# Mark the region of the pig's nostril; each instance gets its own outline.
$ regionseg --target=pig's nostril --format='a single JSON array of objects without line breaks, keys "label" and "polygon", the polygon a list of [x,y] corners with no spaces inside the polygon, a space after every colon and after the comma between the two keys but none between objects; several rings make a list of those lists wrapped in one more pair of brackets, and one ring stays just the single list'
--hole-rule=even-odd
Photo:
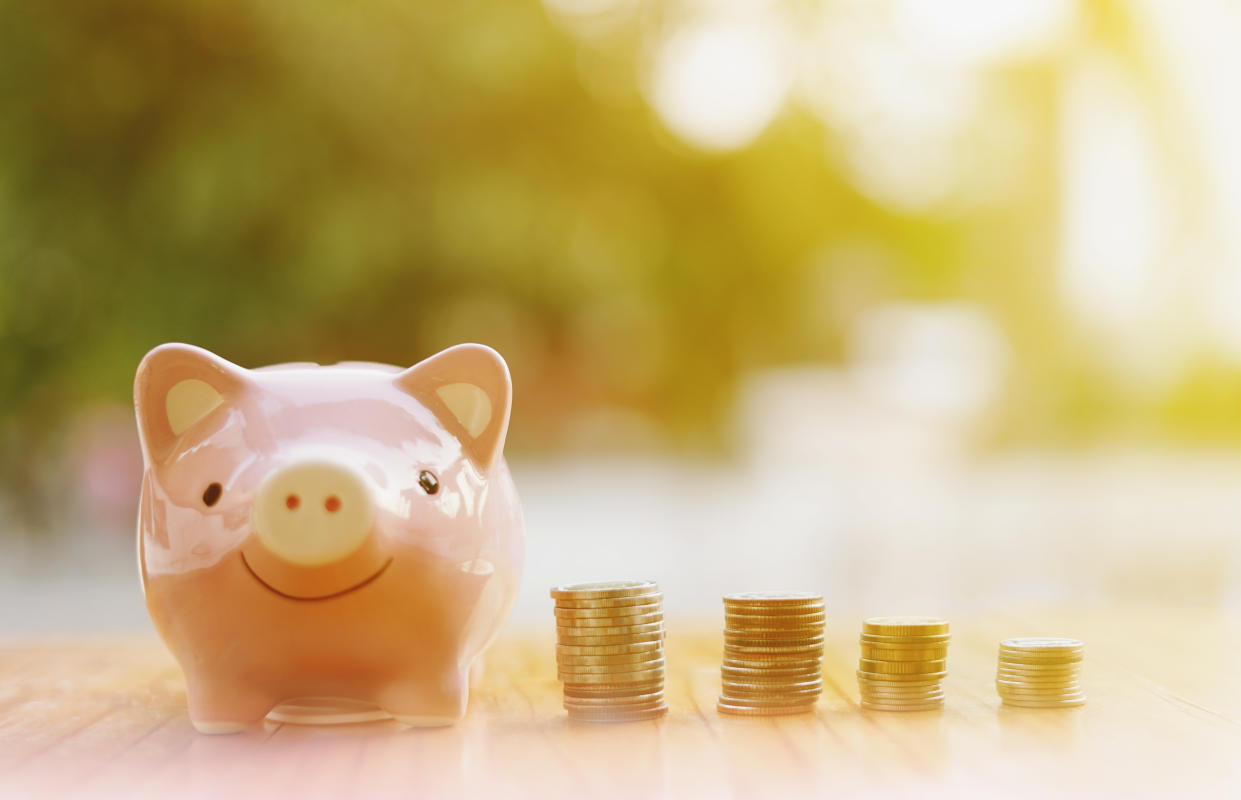
[{"label": "pig's nostril", "polygon": [[338,496],[332,495],[325,499],[325,507],[327,511],[333,513],[337,511],[341,508],[342,503]]},{"label": "pig's nostril", "polygon": [[289,510],[296,510],[300,504],[300,498],[295,494],[289,494],[286,498],[285,502],[286,506]]}]

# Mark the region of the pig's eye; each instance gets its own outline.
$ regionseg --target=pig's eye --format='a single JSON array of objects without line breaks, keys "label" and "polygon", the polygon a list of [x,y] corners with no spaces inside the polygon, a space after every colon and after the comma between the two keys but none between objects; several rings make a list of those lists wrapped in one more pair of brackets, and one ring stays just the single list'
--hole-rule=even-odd
[{"label": "pig's eye", "polygon": [[439,483],[435,475],[428,471],[424,470],[420,472],[418,482],[427,494],[432,495],[437,493],[439,487]]},{"label": "pig's eye", "polygon": [[203,503],[208,507],[214,506],[219,500],[222,494],[222,488],[221,484],[217,482],[212,482],[205,490],[202,496]]}]

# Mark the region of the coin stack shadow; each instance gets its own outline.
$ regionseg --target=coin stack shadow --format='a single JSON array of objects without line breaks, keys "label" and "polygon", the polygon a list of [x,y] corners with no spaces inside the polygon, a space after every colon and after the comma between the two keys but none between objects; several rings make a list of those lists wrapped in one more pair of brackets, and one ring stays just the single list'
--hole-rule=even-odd
[{"label": "coin stack shadow", "polygon": [[1058,708],[1079,706],[1085,703],[1085,695],[1079,682],[1084,653],[1084,645],[1080,640],[1056,637],[1009,638],[1000,642],[997,673],[997,690],[1004,705],[1029,708]]},{"label": "coin stack shadow", "polygon": [[949,636],[949,623],[941,619],[926,617],[876,617],[864,621],[861,637],[861,656],[857,673],[862,709],[889,711],[923,711],[942,709],[944,697],[942,681],[946,674],[946,659]]},{"label": "coin stack shadow", "polygon": [[616,722],[652,719],[668,712],[664,697],[665,662],[662,594],[655,582],[633,580],[561,586],[551,589],[557,625],[557,654],[558,676],[563,683],[563,702],[570,719],[593,722]]},{"label": "coin stack shadow", "polygon": [[811,712],[822,691],[822,658],[825,624],[825,606],[821,595],[787,592],[750,592],[726,595],[723,599],[725,608],[724,655],[721,670],[722,689],[717,704],[718,711],[727,714],[749,716],[783,715]]}]

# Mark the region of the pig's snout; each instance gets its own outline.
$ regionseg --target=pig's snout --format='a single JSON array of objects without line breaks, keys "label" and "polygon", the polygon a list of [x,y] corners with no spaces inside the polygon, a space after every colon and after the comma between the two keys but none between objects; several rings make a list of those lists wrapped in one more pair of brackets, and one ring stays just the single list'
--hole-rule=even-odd
[{"label": "pig's snout", "polygon": [[350,468],[326,460],[305,460],[284,465],[267,475],[258,488],[254,501],[253,516],[256,535],[266,549],[283,560],[301,566],[321,566],[344,558],[357,550],[365,541],[372,526],[374,505],[365,479]]}]

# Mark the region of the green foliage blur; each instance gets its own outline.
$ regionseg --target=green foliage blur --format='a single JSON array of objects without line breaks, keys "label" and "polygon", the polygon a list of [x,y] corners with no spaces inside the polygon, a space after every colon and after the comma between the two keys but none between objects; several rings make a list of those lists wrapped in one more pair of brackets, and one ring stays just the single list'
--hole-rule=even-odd
[{"label": "green foliage blur", "polygon": [[[575,414],[589,409],[627,409],[656,422],[663,440],[679,447],[719,450],[733,385],[747,369],[790,362],[839,360],[847,327],[862,309],[889,299],[969,299],[994,311],[1019,358],[1017,385],[1025,395],[1010,430],[1044,432],[1094,413],[1062,382],[1082,357],[1055,299],[1051,275],[1055,176],[1041,168],[1003,205],[935,213],[894,212],[857,192],[832,156],[832,134],[804,111],[789,107],[751,146],[726,154],[699,153],[667,134],[641,96],[642,54],[623,30],[603,45],[585,46],[556,24],[536,0],[468,0],[456,3],[314,0],[294,3],[59,0],[0,4],[0,482],[18,499],[40,496],[40,465],[70,417],[95,403],[128,403],[134,369],[145,351],[164,340],[192,341],[247,367],[283,361],[363,359],[408,364],[454,342],[491,343],[509,359],[517,386],[512,448],[534,452],[576,446]],[[1029,62],[1001,76],[1031,131],[1023,160],[1051,164],[1054,65]],[[583,64],[593,59],[613,77],[605,91],[583,79]]]}]

